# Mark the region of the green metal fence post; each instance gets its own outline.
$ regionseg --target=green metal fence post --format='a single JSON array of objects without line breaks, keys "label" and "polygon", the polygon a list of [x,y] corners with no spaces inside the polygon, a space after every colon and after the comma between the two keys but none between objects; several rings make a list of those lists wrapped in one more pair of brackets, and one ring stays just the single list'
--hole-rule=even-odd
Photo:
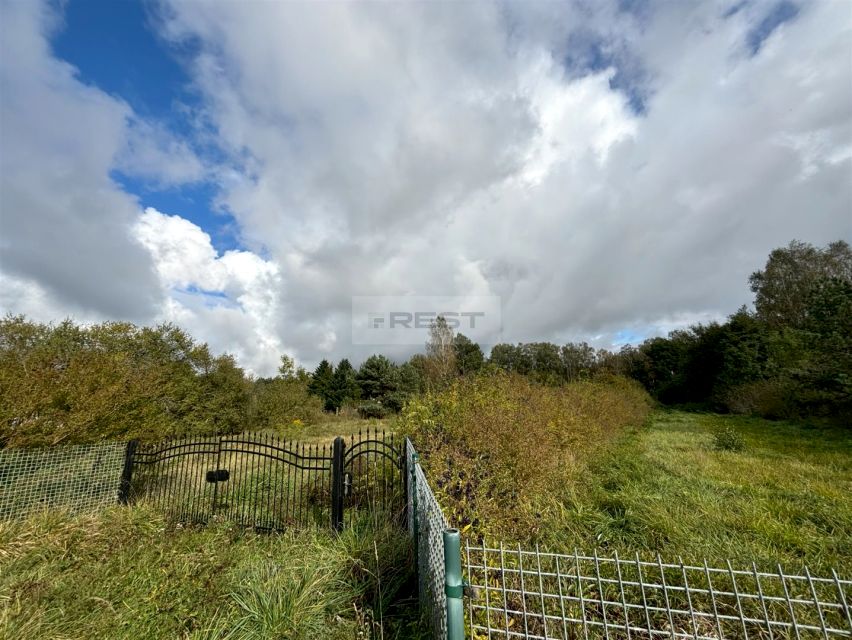
[{"label": "green metal fence post", "polygon": [[447,620],[447,640],[464,640],[464,625],[463,585],[461,563],[460,535],[458,529],[445,529],[443,533],[444,551],[445,585]]}]

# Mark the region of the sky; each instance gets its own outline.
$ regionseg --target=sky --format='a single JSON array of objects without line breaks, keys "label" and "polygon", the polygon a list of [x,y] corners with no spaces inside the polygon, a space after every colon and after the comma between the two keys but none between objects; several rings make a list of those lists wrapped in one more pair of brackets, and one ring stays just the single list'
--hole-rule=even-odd
[{"label": "sky", "polygon": [[82,322],[176,323],[257,375],[273,374],[283,352],[310,368],[323,358],[361,360],[375,350],[402,359],[419,347],[352,344],[353,296],[497,296],[502,304],[502,330],[491,342],[587,340],[596,347],[615,348],[694,323],[722,319],[752,299],[746,280],[774,248],[797,239],[820,245],[852,237],[852,1],[738,1],[324,2],[68,0],[64,2],[0,0],[0,311],[48,322],[70,317]]}]

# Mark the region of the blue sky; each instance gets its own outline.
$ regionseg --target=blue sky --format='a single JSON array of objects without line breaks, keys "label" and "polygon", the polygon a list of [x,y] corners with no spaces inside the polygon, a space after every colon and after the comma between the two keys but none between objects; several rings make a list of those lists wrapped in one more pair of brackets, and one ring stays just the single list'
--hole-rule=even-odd
[{"label": "blue sky", "polygon": [[[142,117],[154,119],[178,136],[190,141],[197,139],[194,134],[200,125],[193,113],[202,107],[201,98],[192,89],[192,79],[185,70],[193,55],[192,46],[171,46],[157,35],[158,18],[155,5],[134,0],[71,0],[63,5],[63,23],[50,42],[56,56],[75,66],[81,80],[125,101]],[[176,213],[200,226],[210,235],[215,247],[219,252],[240,247],[235,222],[225,209],[216,206],[217,188],[215,182],[208,180],[164,188],[155,181],[149,181],[115,170],[111,175],[126,191],[137,196],[144,207],[153,207],[162,212]],[[215,148],[195,146],[198,153],[217,157]]]},{"label": "blue sky", "polygon": [[[852,32],[845,2],[616,0],[547,2],[379,3],[75,0],[0,0],[0,279],[0,310],[48,321],[68,316],[84,321],[176,322],[258,374],[273,373],[282,352],[310,367],[321,358],[361,360],[369,351],[351,343],[353,296],[497,296],[503,301],[502,342],[586,340],[608,349],[698,322],[720,319],[751,299],[746,280],[773,249],[795,238],[821,245],[852,236],[852,91]],[[410,353],[376,348],[400,359]]]}]

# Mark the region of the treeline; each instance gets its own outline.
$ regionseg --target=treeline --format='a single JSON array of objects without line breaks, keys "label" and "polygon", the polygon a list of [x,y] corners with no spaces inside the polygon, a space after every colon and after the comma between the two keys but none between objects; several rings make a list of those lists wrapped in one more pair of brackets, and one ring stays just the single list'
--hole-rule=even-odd
[{"label": "treeline", "polygon": [[722,323],[699,324],[615,352],[592,347],[584,342],[561,345],[545,342],[494,345],[487,359],[479,346],[461,334],[454,334],[441,317],[432,328],[425,354],[417,354],[400,366],[379,355],[371,356],[356,372],[345,359],[336,368],[324,360],[313,374],[309,390],[321,398],[327,411],[337,411],[345,405],[357,407],[362,416],[379,417],[399,411],[407,399],[424,390],[440,390],[457,378],[494,368],[526,376],[540,383],[554,385],[618,375],[634,378],[662,403],[694,404],[715,410],[749,413],[773,418],[818,415],[847,417],[852,409],[852,249],[841,240],[821,249],[795,240],[786,247],[772,251],[764,269],[752,274],[748,281],[755,296],[753,312],[743,307]]},{"label": "treeline", "polygon": [[754,312],[743,307],[722,323],[698,324],[687,329],[670,333],[668,337],[648,340],[637,349],[627,348],[619,354],[622,369],[640,382],[661,401],[668,403],[698,403],[711,408],[778,418],[808,416],[831,416],[845,419],[852,416],[852,251],[846,242],[838,241],[821,248],[795,241],[772,252],[764,268],[752,274],[748,280],[754,296]]},{"label": "treeline", "polygon": [[754,312],[743,307],[722,323],[699,324],[615,352],[594,349],[585,343],[560,346],[551,343],[501,344],[493,348],[488,362],[493,366],[530,376],[543,383],[556,384],[611,374],[631,377],[641,382],[652,395],[664,403],[700,405],[710,409],[753,414],[773,418],[812,416],[850,417],[852,413],[852,251],[847,243],[839,240],[822,249],[797,241],[771,252],[765,267],[748,278],[754,297]]},{"label": "treeline", "polygon": [[479,371],[486,361],[480,346],[461,334],[455,335],[443,318],[439,318],[431,330],[430,338],[426,346],[426,354],[416,354],[400,366],[381,354],[369,356],[356,371],[347,359],[341,360],[336,367],[326,360],[321,361],[316,370],[311,374],[308,390],[321,399],[325,410],[337,412],[346,407],[354,409],[364,418],[380,418],[400,411],[408,399],[424,390],[444,387],[452,378]]},{"label": "treeline", "polygon": [[286,427],[318,419],[322,412],[356,411],[363,417],[382,417],[400,410],[410,398],[424,391],[439,391],[484,369],[500,369],[552,385],[613,375],[631,376],[664,403],[696,403],[708,408],[776,417],[821,415],[852,418],[852,249],[842,240],[821,249],[798,241],[772,252],[764,268],[748,279],[755,296],[753,312],[742,308],[723,323],[701,324],[615,352],[596,350],[586,343],[559,345],[544,342],[495,345],[487,359],[480,347],[462,334],[455,334],[441,317],[433,326],[425,350],[399,365],[379,354],[368,357],[357,370],[345,359],[334,366],[325,359],[311,375],[284,355],[277,377],[261,378],[248,377],[230,355],[215,355],[176,326],[139,327],[119,321],[81,327],[68,320],[55,325],[30,322],[20,315],[0,318],[0,447],[98,441],[113,438],[156,438]]},{"label": "treeline", "polygon": [[308,421],[322,413],[319,401],[307,392],[307,374],[295,370],[291,360],[284,358],[279,376],[271,378],[250,379],[229,355],[213,356],[206,344],[196,343],[188,334],[175,326],[141,327],[119,321],[81,327],[68,320],[55,325],[34,323],[18,315],[0,319],[0,447],[85,442],[116,438],[156,439],[175,436],[234,432],[249,428],[265,428],[289,425],[295,420]]}]

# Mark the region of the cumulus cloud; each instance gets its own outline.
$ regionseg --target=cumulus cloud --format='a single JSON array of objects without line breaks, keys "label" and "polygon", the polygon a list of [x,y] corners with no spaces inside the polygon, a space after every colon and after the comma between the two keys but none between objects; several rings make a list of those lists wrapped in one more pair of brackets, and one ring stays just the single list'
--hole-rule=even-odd
[{"label": "cumulus cloud", "polygon": [[3,3],[0,24],[0,125],[2,129],[2,150],[0,154],[0,267],[11,278],[34,281],[72,313],[82,309],[143,321],[151,318],[158,304],[158,290],[149,256],[127,233],[138,209],[134,198],[119,189],[109,178],[114,156],[123,143],[127,119],[133,114],[126,104],[78,81],[73,67],[51,56],[47,37],[56,26],[56,16],[45,6],[35,3]]},{"label": "cumulus cloud", "polygon": [[169,3],[163,30],[171,40],[201,43],[192,71],[222,142],[243,164],[242,180],[227,187],[222,197],[239,221],[245,241],[270,252],[281,268],[282,295],[288,304],[278,331],[290,331],[303,355],[314,358],[331,333],[340,354],[354,352],[347,344],[349,295],[494,293],[503,297],[505,340],[598,337],[603,344],[627,329],[643,335],[672,327],[685,318],[719,318],[750,299],[745,280],[771,250],[795,237],[818,243],[850,236],[852,109],[849,24],[843,3],[811,3],[754,47],[756,32],[772,7],[758,2],[733,12],[733,4],[659,3],[640,12],[566,4],[270,4],[245,11],[234,3]]},{"label": "cumulus cloud", "polygon": [[148,207],[133,227],[134,235],[149,252],[155,265],[166,302],[159,319],[178,324],[191,332],[194,337],[208,343],[217,351],[228,351],[253,372],[266,373],[273,372],[286,349],[273,329],[280,304],[278,293],[281,285],[278,267],[250,252],[234,250],[218,255],[211,243],[211,237],[196,225],[178,216],[165,214]]},{"label": "cumulus cloud", "polygon": [[[178,322],[259,373],[273,372],[279,352],[290,351],[308,366],[323,357],[363,357],[367,352],[350,345],[350,300],[361,295],[501,295],[505,341],[594,339],[599,346],[617,345],[691,323],[722,317],[750,299],[745,280],[773,248],[797,238],[819,244],[852,236],[852,29],[844,3],[807,3],[780,16],[770,3],[260,3],[162,1],[156,26],[163,40],[181,47],[199,104],[197,112],[206,147],[217,148],[215,163],[196,157],[192,146],[155,122],[141,120],[120,100],[77,82],[73,69],[48,54],[46,14],[21,3],[4,10],[3,44],[2,269],[17,278],[0,305],[52,309],[38,301],[54,296],[57,308],[95,310],[107,317],[151,317]],[[115,167],[162,186],[206,179],[218,189],[215,205],[233,214],[244,250],[216,253],[207,232],[187,220],[140,207],[107,178]],[[46,294],[24,301],[30,282]]]}]

